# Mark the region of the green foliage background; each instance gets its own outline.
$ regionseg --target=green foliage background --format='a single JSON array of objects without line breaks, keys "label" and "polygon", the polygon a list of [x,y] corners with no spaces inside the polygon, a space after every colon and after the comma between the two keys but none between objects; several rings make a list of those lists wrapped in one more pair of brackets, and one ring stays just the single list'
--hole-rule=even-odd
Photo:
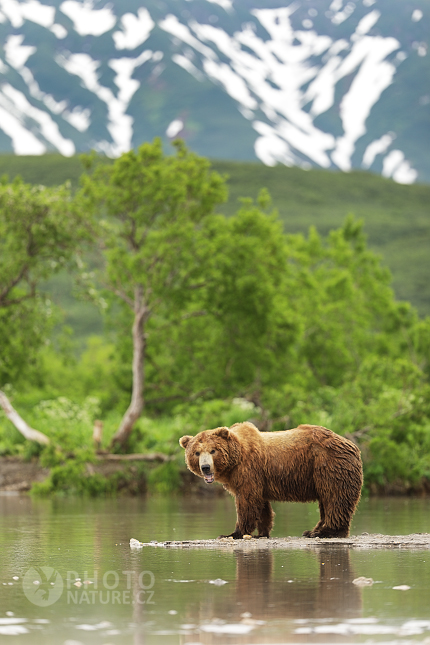
[{"label": "green foliage background", "polygon": [[[166,492],[179,488],[183,457],[178,448],[178,438],[184,434],[252,418],[267,429],[278,430],[308,422],[324,425],[359,442],[364,458],[366,487],[380,490],[399,483],[405,490],[418,487],[430,479],[430,320],[424,317],[430,310],[429,268],[430,186],[401,186],[368,173],[343,173],[214,161],[213,168],[228,177],[229,200],[215,209],[230,217],[212,220],[220,244],[209,271],[219,279],[203,293],[202,301],[212,318],[191,317],[183,324],[165,334],[159,320],[154,322],[152,351],[158,362],[157,370],[149,371],[149,381],[162,388],[163,374],[174,375],[177,388],[189,396],[185,403],[175,396],[168,402],[169,387],[164,392],[163,403],[152,403],[137,424],[127,449],[132,452],[164,452],[174,459],[145,473],[150,490]],[[43,283],[44,293],[61,308],[70,330],[58,326],[41,352],[37,373],[13,384],[2,384],[27,423],[50,436],[53,444],[41,454],[41,462],[52,467],[50,478],[38,491],[46,494],[57,490],[97,494],[115,491],[115,482],[92,476],[84,485],[85,464],[94,458],[91,436],[93,419],[104,420],[104,446],[108,445],[130,396],[128,321],[115,306],[105,325],[96,306],[76,297],[70,276],[63,272]],[[47,155],[39,158],[0,157],[0,173],[21,174],[26,182],[54,186],[68,179],[76,189],[82,168],[78,160]],[[0,416],[0,454],[21,454],[28,459],[40,453],[40,448],[25,443],[20,434]],[[271,211],[269,195],[259,189],[266,186],[280,217]],[[97,258],[89,254],[90,269],[97,269]],[[193,397],[193,390],[203,392],[210,383],[210,392]],[[229,280],[241,267],[241,280]],[[364,220],[365,237],[357,218]],[[240,205],[239,197],[251,197]]]},{"label": "green foliage background", "polygon": [[[248,197],[256,199],[261,188],[267,187],[287,233],[306,232],[312,224],[324,235],[334,228],[341,227],[348,214],[353,214],[356,219],[363,220],[369,247],[381,257],[384,265],[390,269],[397,299],[410,301],[421,315],[430,315],[430,255],[428,251],[430,240],[430,185],[401,185],[377,175],[361,172],[342,173],[316,169],[307,171],[282,166],[268,167],[258,163],[225,161],[214,160],[212,168],[227,177],[229,193],[228,203],[218,206],[218,211],[230,215],[237,211],[239,198]],[[68,158],[53,154],[36,157],[4,155],[0,156],[0,176],[6,172],[11,179],[20,174],[26,182],[54,186],[69,180],[76,187],[83,169],[79,157]],[[67,312],[73,328],[84,334],[100,328],[99,324],[87,309],[83,317],[88,319],[88,324],[83,322],[80,310],[82,303],[76,306],[74,301],[67,299]],[[60,298],[70,289],[69,282],[62,278],[49,285]]]}]

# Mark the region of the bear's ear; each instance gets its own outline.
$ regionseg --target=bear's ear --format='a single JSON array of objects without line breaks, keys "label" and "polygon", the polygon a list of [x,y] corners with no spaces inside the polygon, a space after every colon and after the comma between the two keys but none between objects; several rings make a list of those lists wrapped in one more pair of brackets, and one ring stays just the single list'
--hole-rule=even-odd
[{"label": "bear's ear", "polygon": [[188,435],[185,435],[179,439],[179,444],[180,444],[182,448],[186,449],[188,445],[188,444],[193,437]]},{"label": "bear's ear", "polygon": [[219,427],[214,434],[220,437],[225,440],[229,438],[229,429],[226,427]]}]

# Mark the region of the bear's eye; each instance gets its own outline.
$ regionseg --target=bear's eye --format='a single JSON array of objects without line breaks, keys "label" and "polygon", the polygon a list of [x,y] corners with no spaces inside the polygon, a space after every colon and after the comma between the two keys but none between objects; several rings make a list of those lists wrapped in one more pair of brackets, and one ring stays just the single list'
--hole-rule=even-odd
[{"label": "bear's eye", "polygon": [[197,456],[200,456],[200,452],[195,452],[196,457]]},{"label": "bear's eye", "polygon": [[212,449],[210,453],[211,454],[215,454],[216,450],[215,452],[215,449]]}]

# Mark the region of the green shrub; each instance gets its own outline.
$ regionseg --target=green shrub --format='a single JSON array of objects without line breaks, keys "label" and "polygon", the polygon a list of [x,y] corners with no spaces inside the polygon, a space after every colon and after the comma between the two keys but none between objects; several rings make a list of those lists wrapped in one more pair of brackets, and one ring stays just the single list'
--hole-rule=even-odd
[{"label": "green shrub", "polygon": [[148,488],[150,492],[153,492],[165,494],[169,494],[178,490],[180,486],[181,479],[180,478],[180,468],[178,464],[172,461],[164,463],[150,470],[148,476]]},{"label": "green shrub", "polygon": [[76,460],[70,459],[60,464],[52,467],[48,478],[42,482],[34,484],[31,490],[32,494],[39,496],[45,496],[53,494],[97,496],[101,495],[112,494],[116,492],[116,483],[115,478],[108,478],[96,473],[88,473],[86,463],[80,459]]}]

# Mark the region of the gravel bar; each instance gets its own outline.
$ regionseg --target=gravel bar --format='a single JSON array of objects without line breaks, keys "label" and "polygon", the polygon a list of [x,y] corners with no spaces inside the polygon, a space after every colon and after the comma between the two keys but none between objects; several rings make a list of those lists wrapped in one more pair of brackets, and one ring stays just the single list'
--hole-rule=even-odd
[{"label": "gravel bar", "polygon": [[259,539],[246,536],[243,540],[236,540],[229,538],[210,539],[206,540],[162,541],[141,542],[133,538],[130,541],[130,547],[136,549],[148,547],[194,549],[215,549],[230,550],[243,549],[252,550],[275,549],[317,549],[321,547],[342,545],[349,548],[362,549],[390,548],[413,549],[430,549],[430,533],[424,533],[394,536],[389,535],[363,533],[363,534],[346,538],[315,538],[293,537]]}]

